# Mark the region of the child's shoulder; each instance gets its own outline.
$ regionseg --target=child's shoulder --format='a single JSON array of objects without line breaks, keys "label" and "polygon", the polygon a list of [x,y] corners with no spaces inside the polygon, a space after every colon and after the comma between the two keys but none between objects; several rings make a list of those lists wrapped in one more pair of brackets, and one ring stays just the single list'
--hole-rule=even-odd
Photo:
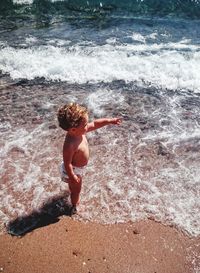
[{"label": "child's shoulder", "polygon": [[68,136],[67,134],[64,141],[64,149],[74,149],[76,145],[76,142],[74,138],[73,140],[73,138]]}]

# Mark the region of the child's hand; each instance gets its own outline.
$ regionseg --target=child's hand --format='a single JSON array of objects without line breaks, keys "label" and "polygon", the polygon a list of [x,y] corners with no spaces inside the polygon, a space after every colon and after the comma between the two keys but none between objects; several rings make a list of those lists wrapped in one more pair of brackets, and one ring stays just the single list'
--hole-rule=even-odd
[{"label": "child's hand", "polygon": [[111,124],[120,125],[122,122],[122,118],[115,118],[111,119]]},{"label": "child's hand", "polygon": [[75,174],[72,180],[73,183],[79,183],[80,181],[80,177],[76,175]]}]

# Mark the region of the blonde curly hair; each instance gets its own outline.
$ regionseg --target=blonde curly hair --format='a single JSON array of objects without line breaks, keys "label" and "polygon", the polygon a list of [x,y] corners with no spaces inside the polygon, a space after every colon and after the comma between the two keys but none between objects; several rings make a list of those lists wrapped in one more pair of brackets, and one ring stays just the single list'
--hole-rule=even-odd
[{"label": "blonde curly hair", "polygon": [[76,103],[71,103],[60,107],[58,110],[57,116],[59,124],[59,126],[63,129],[67,131],[68,130],[71,128],[75,128],[78,127],[85,116],[88,112],[87,108]]}]

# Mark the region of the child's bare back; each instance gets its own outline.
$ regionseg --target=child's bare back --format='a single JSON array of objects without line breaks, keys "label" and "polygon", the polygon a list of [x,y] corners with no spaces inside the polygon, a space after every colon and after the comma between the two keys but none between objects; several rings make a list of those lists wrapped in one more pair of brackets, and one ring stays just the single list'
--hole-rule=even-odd
[{"label": "child's bare back", "polygon": [[86,137],[86,133],[97,129],[110,124],[118,125],[122,123],[120,118],[104,118],[95,120],[92,122],[88,122],[89,118],[87,109],[86,108],[75,103],[70,103],[69,105],[65,105],[61,107],[58,111],[58,119],[60,127],[66,131],[67,131],[63,148],[63,162],[61,166],[62,180],[68,183],[71,194],[72,209],[77,207],[76,206],[79,202],[79,197],[81,189],[82,183],[82,178],[83,168],[87,165],[89,158],[89,151],[88,142]]}]

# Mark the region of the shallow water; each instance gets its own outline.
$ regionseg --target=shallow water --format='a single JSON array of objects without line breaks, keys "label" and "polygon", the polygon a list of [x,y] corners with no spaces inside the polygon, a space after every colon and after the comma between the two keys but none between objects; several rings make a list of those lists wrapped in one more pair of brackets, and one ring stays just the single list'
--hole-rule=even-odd
[{"label": "shallow water", "polygon": [[32,84],[14,85],[0,91],[4,98],[1,113],[1,117],[3,121],[1,127],[1,175],[3,182],[1,186],[1,210],[3,223],[20,215],[28,215],[31,211],[39,209],[46,202],[55,195],[63,194],[67,189],[67,185],[61,182],[58,168],[62,158],[62,144],[64,137],[63,131],[57,127],[56,114],[57,106],[67,101],[80,101],[87,105],[91,112],[91,118],[102,116],[122,116],[124,120],[121,126],[110,126],[88,134],[91,153],[91,158],[84,177],[84,183],[79,210],[80,218],[106,223],[123,222],[150,217],[158,221],[176,226],[194,235],[199,235],[199,192],[200,188],[199,179],[199,159],[200,131],[199,126],[200,116],[199,112],[200,98],[198,94],[168,91],[161,91],[151,88],[141,89],[131,84],[127,85],[123,82],[115,82],[111,84],[87,85],[77,86],[64,83],[51,84]]}]

